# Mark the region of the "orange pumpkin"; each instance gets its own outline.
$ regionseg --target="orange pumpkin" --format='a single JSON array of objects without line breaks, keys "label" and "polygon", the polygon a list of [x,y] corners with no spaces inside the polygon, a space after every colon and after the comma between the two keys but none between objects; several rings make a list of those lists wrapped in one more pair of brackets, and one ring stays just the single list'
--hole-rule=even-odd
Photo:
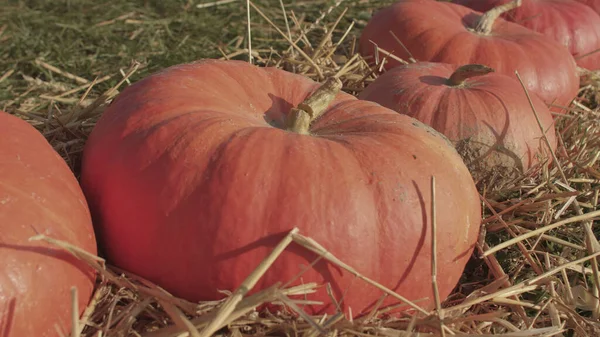
[{"label": "orange pumpkin", "polygon": [[[456,64],[465,64],[476,63],[490,67],[503,74],[513,77],[515,70],[519,72],[528,90],[538,95],[547,105],[555,104],[561,107],[551,109],[561,113],[577,95],[580,83],[575,60],[566,47],[540,34],[515,23],[497,17],[498,12],[484,14],[454,3],[431,0],[400,0],[376,13],[362,32],[360,39],[360,52],[366,56],[374,56],[374,44],[408,61],[409,57],[405,47],[417,61]],[[389,57],[388,69],[402,64]],[[380,60],[385,53],[379,52]]]},{"label": "orange pumpkin", "polygon": [[0,265],[2,269],[0,276],[0,336],[5,337],[44,336],[58,336],[55,325],[68,335],[71,327],[71,288],[76,287],[78,294],[79,315],[87,305],[95,284],[95,272],[86,264],[56,246],[28,239],[39,233],[55,239],[66,241],[96,255],[96,244],[90,216],[84,196],[75,177],[65,162],[38,131],[24,120],[0,111]]},{"label": "orange pumpkin", "polygon": [[[290,112],[319,86],[307,77],[272,68],[259,68],[242,61],[206,61],[176,66],[143,79],[124,90],[106,110],[92,132],[84,150],[81,182],[97,220],[98,232],[109,260],[162,286],[171,293],[193,301],[223,299],[219,290],[235,290],[291,228],[296,227],[365,275],[411,299],[429,298],[419,305],[432,307],[431,265],[431,176],[437,177],[438,250],[438,279],[441,296],[446,297],[457,283],[476,241],[482,212],[475,185],[463,161],[445,137],[416,120],[370,102],[340,92],[317,119],[301,128],[289,128]],[[370,310],[383,293],[322,259],[298,278],[294,278],[318,256],[292,244],[257,283],[254,292],[279,282],[331,284],[332,294],[345,313],[350,306],[356,316]],[[310,313],[333,312],[336,308],[325,286],[306,297],[323,303],[302,307]],[[389,296],[384,305],[398,302]]]},{"label": "orange pumpkin", "polygon": [[[522,5],[503,14],[503,18],[509,21],[517,23],[534,31],[538,32],[567,47],[576,60],[578,65],[591,70],[595,70],[600,68],[600,28],[600,15],[591,8],[574,0],[523,0]],[[507,3],[512,0],[455,0],[455,2],[478,11],[487,11],[493,8]]]},{"label": "orange pumpkin", "polygon": [[[394,68],[381,75],[360,94],[359,98],[376,102],[399,113],[409,115],[432,127],[446,136],[453,142],[476,180],[487,180],[494,177],[514,177],[522,174],[544,159],[551,158],[550,153],[526,94],[516,78],[493,72],[491,68],[480,65],[470,65],[462,66],[440,63],[421,62]],[[557,147],[552,115],[541,99],[531,92],[530,96],[552,150]]]}]

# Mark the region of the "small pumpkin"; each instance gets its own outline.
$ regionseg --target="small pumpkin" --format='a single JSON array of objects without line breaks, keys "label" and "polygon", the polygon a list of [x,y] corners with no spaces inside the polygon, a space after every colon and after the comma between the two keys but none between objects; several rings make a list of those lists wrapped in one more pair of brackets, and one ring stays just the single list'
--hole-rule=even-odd
[{"label": "small pumpkin", "polygon": [[[600,48],[600,15],[588,6],[573,0],[522,0],[522,5],[502,14],[503,19],[514,22],[540,33],[564,45],[571,53],[580,67],[595,70],[600,68],[600,53],[596,51]],[[482,12],[490,10],[495,7],[506,4],[513,0],[455,0],[454,2]]]},{"label": "small pumpkin", "polygon": [[[553,103],[560,107],[568,106],[578,93],[579,85],[579,77],[575,61],[567,48],[544,36],[517,24],[498,18],[502,11],[494,10],[484,14],[454,3],[431,0],[401,0],[381,10],[374,15],[362,32],[359,45],[361,54],[373,60],[374,52],[373,42],[381,48],[407,61],[411,55],[418,61],[447,63],[463,65],[473,63],[486,65],[505,75],[514,76],[515,71],[519,72],[528,90],[538,95],[548,105]],[[390,57],[387,69],[403,64]],[[552,108],[556,112],[564,111],[560,108]],[[385,53],[379,53],[381,59]]]},{"label": "small pumpkin", "polygon": [[[490,67],[474,64],[461,66],[441,63],[420,62],[394,68],[381,75],[360,94],[358,98],[376,102],[399,113],[413,117],[439,131],[452,141],[468,166],[476,181],[488,182],[499,177],[511,178],[523,174],[544,159],[550,158],[550,153],[528,98],[517,79],[494,72]],[[552,115],[544,103],[534,94],[529,95],[553,151],[557,147]]]},{"label": "small pumpkin", "polygon": [[[83,153],[82,184],[96,219],[99,236],[110,262],[153,281],[175,295],[193,301],[222,299],[221,290],[234,291],[294,226],[365,275],[413,300],[429,298],[418,304],[429,308],[433,302],[431,279],[430,177],[436,176],[438,227],[438,279],[441,296],[447,296],[456,284],[471,253],[479,231],[481,209],[475,185],[461,158],[445,137],[416,120],[370,102],[359,100],[348,94],[339,92],[328,106],[317,109],[302,103],[307,97],[322,97],[318,84],[305,77],[274,68],[260,68],[241,61],[206,60],[175,66],[150,76],[126,88],[105,111],[89,137]],[[337,310],[324,286],[327,282],[344,313],[350,306],[355,316],[372,309],[383,293],[323,259],[306,269],[318,256],[294,244],[280,255],[251,293],[281,282],[297,280],[290,285],[313,282],[323,286],[306,298],[323,303],[301,306],[309,313],[333,312]],[[384,305],[398,302],[389,296]],[[300,280],[295,277],[306,268]]]},{"label": "small pumpkin", "polygon": [[40,336],[58,336],[57,327],[66,335],[71,331],[71,287],[77,288],[79,315],[87,305],[95,283],[95,272],[87,265],[56,246],[28,239],[38,234],[43,234],[55,239],[66,241],[92,254],[96,254],[96,244],[89,211],[78,182],[65,162],[38,131],[24,120],[4,112],[0,112],[0,263],[2,270],[0,277],[0,335],[5,337]]}]

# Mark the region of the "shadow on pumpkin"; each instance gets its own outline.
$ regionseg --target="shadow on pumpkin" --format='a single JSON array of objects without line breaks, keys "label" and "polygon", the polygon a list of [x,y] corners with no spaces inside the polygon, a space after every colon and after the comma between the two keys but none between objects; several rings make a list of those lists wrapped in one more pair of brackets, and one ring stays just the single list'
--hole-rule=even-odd
[{"label": "shadow on pumpkin", "polygon": [[[346,272],[341,268],[322,259],[310,267],[319,257],[318,255],[297,244],[292,242],[276,260],[274,265],[278,265],[280,261],[288,256],[293,255],[300,257],[307,263],[298,269],[298,275],[295,279],[292,285],[298,284],[297,280],[307,271],[311,269],[315,271],[324,279],[333,280],[334,274],[341,275]],[[264,248],[268,248],[270,252],[275,246],[281,242],[291,229],[266,236],[252,243],[220,255],[214,257],[216,262],[238,258],[243,255],[257,249]],[[335,298],[339,301],[345,291],[338,284],[330,283],[331,289]],[[321,310],[313,312],[318,315],[332,308],[334,303],[326,303]],[[284,284],[291,280],[279,280]],[[303,280],[306,282],[311,282],[314,280]],[[325,291],[323,288],[319,291]],[[272,270],[266,272],[274,272]],[[254,292],[261,289],[256,289]],[[258,263],[257,265],[253,267],[258,267]]]},{"label": "shadow on pumpkin", "polygon": [[6,308],[0,308],[0,337],[8,337],[10,333],[13,324],[16,307],[16,298],[12,297],[7,303]]},{"label": "shadow on pumpkin", "polygon": [[[95,279],[95,272],[91,271],[88,265],[78,260],[69,253],[61,249],[40,246],[5,244],[0,242],[0,252],[4,250],[32,253],[42,255],[46,258],[52,258],[71,265],[78,269],[83,275],[87,275]],[[12,297],[4,309],[0,304],[0,337],[8,337],[15,322],[15,313],[17,305],[17,299]],[[39,283],[29,284],[29,291],[32,291],[31,286],[36,287],[46,283],[44,275],[39,275],[34,278],[41,281]],[[38,261],[41,263],[48,263],[51,261]],[[0,294],[0,298],[6,294]],[[7,254],[7,252],[3,252],[2,254]]]},{"label": "shadow on pumpkin", "polygon": [[476,246],[476,244],[472,244],[465,250],[456,256],[452,261],[455,262],[467,256],[468,255],[472,255],[473,250]]},{"label": "shadow on pumpkin", "polygon": [[448,79],[440,76],[428,75],[423,75],[425,76],[420,76],[419,79],[422,83],[429,85],[433,85],[438,86],[444,85],[447,83]]},{"label": "shadow on pumpkin", "polygon": [[477,12],[478,11],[474,11],[464,16],[463,17],[461,21],[464,27],[468,29],[473,29],[476,27],[479,20],[483,13]]},{"label": "shadow on pumpkin", "polygon": [[[522,158],[509,149],[517,147],[517,144],[507,144],[506,139],[510,126],[511,120],[508,109],[502,99],[496,94],[485,90],[475,89],[471,89],[475,91],[482,91],[489,95],[492,95],[500,104],[503,107],[496,112],[499,113],[503,113],[506,122],[499,131],[486,121],[482,122],[488,130],[487,133],[496,139],[492,145],[486,144],[476,144],[483,147],[481,148],[489,147],[480,156],[472,158],[467,158],[468,160],[467,164],[472,168],[472,166],[488,166],[484,163],[480,163],[484,161],[496,153],[501,157],[505,155],[506,159],[502,160],[507,166],[505,170],[516,170],[521,173],[525,171],[524,162],[531,163],[531,152],[528,145],[526,151],[527,156]],[[479,169],[483,171],[492,168],[488,168],[484,169]]]},{"label": "shadow on pumpkin", "polygon": [[[427,236],[427,229],[429,208],[426,203],[421,189],[413,179],[412,183],[421,208],[422,220],[421,232],[417,242],[415,250],[411,255],[407,266],[398,280],[394,285],[384,285],[395,292],[411,275],[411,273],[414,269],[418,256],[422,253]],[[330,280],[329,284],[333,295],[338,303],[343,304],[344,296],[352,296],[352,286],[349,288],[344,288],[339,284],[332,282],[334,275],[341,275],[345,273],[350,276],[348,272],[333,264],[323,259],[310,268],[326,280]],[[289,230],[278,232],[257,240],[252,243],[220,255],[215,256],[215,261],[220,261],[237,258],[256,249],[264,248],[273,249],[289,232]],[[311,263],[315,262],[320,256],[292,242],[278,259],[283,259],[287,256],[294,255],[301,257],[306,263],[303,268],[299,268],[298,273],[303,273]],[[354,308],[352,309],[360,309],[354,312],[365,315],[375,308],[380,299],[376,299],[371,302],[364,308]],[[309,311],[313,314],[320,315],[333,308],[334,303],[325,303],[319,310]],[[411,292],[408,293],[400,293],[401,296],[414,300],[424,300],[427,296],[416,296]],[[352,285],[359,285],[365,287],[371,287],[358,278],[351,281]],[[388,303],[390,299],[394,304],[388,304],[379,308],[382,309],[388,306],[397,306],[398,300],[388,296]],[[353,261],[343,261],[353,267]],[[398,310],[405,310],[409,307],[404,305]],[[314,281],[305,279],[304,283]],[[284,283],[291,280],[279,280]],[[311,233],[302,233],[309,236]],[[325,289],[320,289],[320,291],[325,291]],[[382,291],[380,295],[385,295]],[[336,311],[341,311],[337,307]],[[335,255],[337,252],[331,252]],[[298,281],[296,277],[294,281]],[[311,299],[309,294],[308,299]],[[364,275],[370,277],[370,275]]]},{"label": "shadow on pumpkin", "polygon": [[293,104],[281,97],[268,93],[268,95],[272,103],[271,107],[264,113],[263,117],[266,122],[273,127],[281,129],[285,129],[286,125],[286,119],[290,111],[294,106]]},{"label": "shadow on pumpkin", "polygon": [[[479,130],[475,129],[467,131],[461,130],[461,139],[450,139],[476,179],[483,176],[484,181],[488,171],[495,174],[496,168],[502,167],[502,171],[516,170],[518,172],[525,172],[524,162],[531,163],[532,157],[531,151],[528,146],[525,150],[526,156],[521,158],[514,152],[508,149],[517,147],[517,144],[507,144],[506,140],[511,124],[511,120],[508,108],[502,99],[496,93],[474,87],[468,85],[477,81],[473,79],[467,86],[469,91],[478,93],[480,97],[491,96],[498,102],[501,107],[495,113],[500,113],[504,115],[505,123],[500,127],[496,127],[492,125],[487,121],[479,119],[479,123],[483,125]],[[421,82],[432,86],[442,86],[447,84],[448,79],[440,76],[426,75],[418,77]],[[463,90],[450,88],[447,90]],[[449,117],[443,113],[442,116]],[[484,135],[483,138],[478,135]]]},{"label": "shadow on pumpkin", "polygon": [[28,252],[42,255],[53,258],[62,262],[70,264],[79,270],[82,274],[91,274],[91,268],[85,263],[79,260],[71,254],[60,248],[53,248],[40,246],[24,245],[20,245],[8,244],[0,243],[0,251],[4,249],[10,250],[14,250],[22,252]]},{"label": "shadow on pumpkin", "polygon": [[[406,280],[415,266],[418,257],[424,247],[427,236],[429,207],[426,203],[421,189],[415,180],[411,180],[412,184],[418,197],[421,210],[422,220],[421,233],[418,239],[416,248],[411,257],[407,267],[402,274],[396,284],[391,287],[389,285],[385,285],[391,290],[397,292],[397,290]],[[411,301],[425,301],[432,300],[426,296],[415,297],[412,292],[409,293],[397,293]],[[366,308],[362,309],[363,315],[368,315],[370,311],[374,310],[379,300],[377,300],[370,303]],[[392,313],[406,310],[412,308],[407,305],[402,305],[387,313]],[[383,309],[389,307],[397,306],[398,300],[394,299],[396,303],[383,306],[377,309]],[[420,305],[419,302],[414,304]],[[343,261],[351,264],[351,262]]]}]

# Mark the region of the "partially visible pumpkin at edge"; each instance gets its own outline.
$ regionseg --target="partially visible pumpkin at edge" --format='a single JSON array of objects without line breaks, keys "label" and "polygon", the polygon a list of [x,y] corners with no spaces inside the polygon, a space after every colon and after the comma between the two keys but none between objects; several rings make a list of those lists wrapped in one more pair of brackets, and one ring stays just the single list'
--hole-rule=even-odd
[{"label": "partially visible pumpkin at edge", "polygon": [[[148,77],[125,89],[108,107],[90,135],[83,156],[82,185],[92,209],[101,243],[110,262],[153,281],[173,294],[194,301],[223,299],[219,290],[234,290],[294,226],[365,275],[413,300],[429,298],[417,304],[429,309],[433,307],[431,276],[431,176],[436,176],[436,208],[438,223],[438,285],[443,299],[453,290],[474,247],[479,232],[481,209],[478,193],[466,165],[445,137],[414,119],[344,93],[337,94],[325,112],[304,130],[288,129],[291,108],[297,106],[320,85],[305,77],[272,68],[259,68],[245,62],[208,60],[175,66]],[[367,313],[384,293],[322,259],[291,284],[315,282],[321,285],[316,294],[307,295],[310,300],[323,301],[323,305],[301,306],[310,313],[336,311],[324,285],[329,283],[342,312]],[[253,292],[292,279],[318,257],[293,243],[258,282]],[[389,296],[383,305],[398,303]]]},{"label": "partially visible pumpkin at edge", "polygon": [[[522,0],[521,5],[502,14],[502,18],[523,26],[541,34],[565,46],[574,57],[579,66],[591,70],[596,70],[600,69],[600,28],[600,14],[586,4],[573,0]],[[455,3],[483,12],[508,3],[515,0],[454,0]]]},{"label": "partially visible pumpkin at edge", "polygon": [[66,163],[37,130],[24,120],[4,112],[0,112],[0,269],[0,336],[5,337],[52,337],[59,336],[56,326],[67,336],[71,329],[71,287],[77,288],[79,315],[85,309],[93,291],[96,275],[94,270],[85,263],[75,258],[61,248],[42,241],[28,241],[31,237],[42,234],[54,239],[65,241],[78,247],[91,254],[96,254],[96,243],[88,207],[77,180]]}]

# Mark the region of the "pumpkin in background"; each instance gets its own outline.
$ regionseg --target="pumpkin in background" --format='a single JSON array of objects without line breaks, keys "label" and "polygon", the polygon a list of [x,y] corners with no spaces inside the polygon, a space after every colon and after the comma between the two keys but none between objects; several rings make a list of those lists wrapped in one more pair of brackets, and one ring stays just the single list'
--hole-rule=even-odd
[{"label": "pumpkin in background", "polygon": [[6,337],[41,336],[59,336],[55,328],[55,323],[67,335],[71,330],[71,287],[77,287],[80,314],[87,305],[95,284],[95,272],[86,264],[59,248],[39,241],[27,241],[31,237],[40,234],[68,242],[96,255],[96,244],[90,216],[84,196],[75,177],[65,162],[37,130],[22,119],[0,111],[0,313],[0,336]]},{"label": "pumpkin in background", "polygon": [[[360,94],[359,98],[376,102],[397,112],[411,116],[441,132],[453,142],[476,180],[489,182],[489,179],[496,179],[500,176],[510,178],[518,176],[530,169],[542,159],[547,159],[551,157],[539,126],[526,94],[516,77],[512,78],[502,74],[494,73],[493,69],[480,65],[469,65],[461,66],[439,63],[420,62],[393,68],[379,77]],[[534,94],[529,94],[553,151],[557,147],[552,115],[544,103]]]},{"label": "pumpkin in background", "polygon": [[[595,51],[600,49],[600,15],[591,8],[583,4],[573,0],[522,0],[522,5],[502,14],[502,18],[516,23],[540,33],[566,46],[574,57],[580,67],[595,70],[600,68],[600,53]],[[454,0],[454,2],[482,12],[487,11],[493,8],[510,2],[512,0]]]},{"label": "pumpkin in background", "polygon": [[[235,290],[294,226],[362,273],[412,299],[429,298],[421,304],[430,308],[433,302],[430,278],[430,202],[431,175],[437,177],[438,249],[438,280],[442,297],[448,295],[458,281],[475,244],[481,219],[478,193],[466,166],[445,137],[414,119],[341,92],[319,118],[301,128],[288,128],[288,112],[319,86],[303,76],[272,68],[259,68],[245,62],[208,60],[175,66],[141,80],[123,91],[103,114],[91,134],[83,152],[82,184],[96,220],[100,240],[111,263],[151,280],[173,294],[194,301],[223,299],[219,290]],[[350,305],[354,314],[362,313],[376,303],[383,293],[322,259],[292,284],[329,282],[345,313]],[[292,245],[279,257],[256,286],[255,291],[292,279],[318,257],[300,246]],[[331,312],[335,309],[324,285],[307,298],[324,304],[302,307],[310,313]],[[395,303],[389,296],[384,305]]]},{"label": "pumpkin in background", "polygon": [[[372,41],[385,50],[407,61],[410,56],[403,48],[407,48],[417,61],[437,62],[455,64],[482,64],[494,69],[499,73],[514,77],[514,71],[518,71],[529,91],[537,94],[548,105],[553,103],[559,106],[567,106],[576,97],[579,87],[579,77],[574,59],[565,47],[540,34],[514,23],[509,22],[497,17],[498,11],[483,14],[457,4],[432,0],[400,0],[394,4],[377,12],[371,19],[363,31],[359,43],[360,53],[368,57],[374,55],[374,47]],[[390,58],[388,69],[402,64]],[[554,106],[553,111],[565,111]],[[383,58],[383,53],[379,52],[379,58]],[[396,39],[400,40],[403,46]]]}]

